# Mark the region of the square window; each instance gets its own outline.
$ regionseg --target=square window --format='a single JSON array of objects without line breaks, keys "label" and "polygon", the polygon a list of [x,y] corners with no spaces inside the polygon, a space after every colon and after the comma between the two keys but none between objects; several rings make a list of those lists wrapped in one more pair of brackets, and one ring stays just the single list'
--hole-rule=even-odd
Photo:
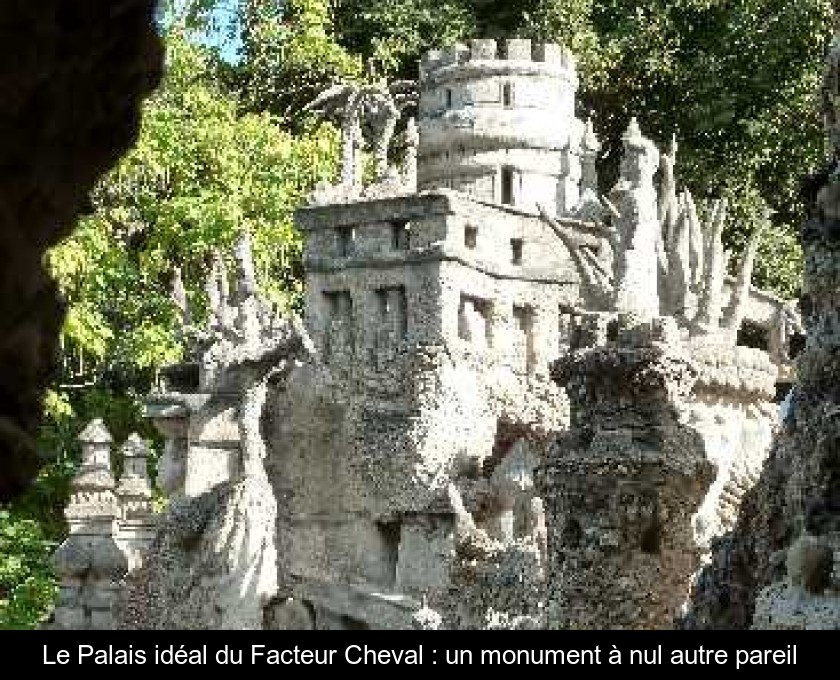
[{"label": "square window", "polygon": [[515,265],[521,265],[523,261],[523,255],[524,243],[522,239],[511,239],[510,243],[511,245],[511,263]]},{"label": "square window", "polygon": [[473,226],[466,226],[464,234],[464,242],[466,247],[471,249],[475,249],[477,244],[477,239],[478,229]]},{"label": "square window", "polygon": [[410,223],[406,220],[399,220],[391,223],[391,244],[392,250],[408,250],[410,247]]},{"label": "square window", "polygon": [[501,203],[504,205],[514,205],[514,193],[513,186],[514,172],[512,167],[504,166],[501,170]]},{"label": "square window", "polygon": [[470,296],[462,295],[460,302],[458,314],[458,334],[461,339],[469,341],[475,345],[483,347],[491,347],[493,339],[492,326],[492,305],[490,301]]},{"label": "square window", "polygon": [[336,229],[336,240],[337,246],[336,250],[339,257],[346,257],[352,255],[355,250],[355,229],[351,226],[344,226]]},{"label": "square window", "polygon": [[502,100],[504,108],[509,108],[513,106],[513,88],[512,83],[506,82],[502,86]]}]

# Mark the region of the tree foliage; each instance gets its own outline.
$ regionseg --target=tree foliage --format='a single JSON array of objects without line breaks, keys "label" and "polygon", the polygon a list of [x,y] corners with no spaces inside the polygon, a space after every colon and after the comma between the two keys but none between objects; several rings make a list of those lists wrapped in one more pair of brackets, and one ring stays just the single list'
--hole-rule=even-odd
[{"label": "tree foliage", "polygon": [[42,617],[45,610],[52,602],[56,593],[56,585],[50,571],[49,558],[56,544],[45,539],[41,526],[38,522],[15,515],[5,510],[0,510],[0,629],[29,628]]},{"label": "tree foliage", "polygon": [[[605,190],[615,179],[621,149],[620,138],[631,116],[638,116],[645,133],[664,146],[675,132],[680,139],[680,178],[699,196],[727,196],[734,209],[726,244],[739,252],[750,229],[771,207],[777,228],[766,235],[756,268],[756,283],[793,297],[799,286],[799,250],[792,233],[803,217],[797,191],[802,177],[820,163],[823,147],[821,128],[815,105],[825,41],[830,32],[831,0],[673,0],[402,0],[309,0],[277,6],[254,21],[285,26],[286,36],[307,35],[306,23],[295,19],[303,6],[323,23],[329,16],[335,39],[350,53],[395,77],[416,77],[419,57],[427,49],[471,37],[524,37],[561,42],[570,47],[580,59],[579,115],[591,115],[607,147],[601,170]],[[298,75],[288,72],[274,80],[247,78],[246,104],[273,107],[293,122],[300,106],[289,106],[285,86]],[[336,73],[312,68],[303,94],[317,91],[335,80]],[[263,52],[251,50],[238,67],[243,74],[265,65]],[[284,74],[282,51],[277,52],[271,71]]]},{"label": "tree foliage", "polygon": [[239,92],[242,104],[249,111],[268,111],[278,116],[288,128],[298,132],[303,115],[303,107],[310,102],[328,85],[342,79],[360,79],[364,73],[362,58],[346,50],[336,42],[332,27],[331,9],[327,0],[240,0],[240,9],[242,32],[242,60],[232,68],[225,69],[226,76],[232,87]]},{"label": "tree foliage", "polygon": [[267,112],[241,113],[238,100],[220,85],[211,52],[185,39],[186,27],[171,28],[167,36],[167,73],[162,87],[146,104],[138,145],[93,191],[91,214],[83,218],[72,236],[49,253],[49,265],[69,306],[62,337],[63,353],[60,375],[47,397],[48,418],[42,431],[42,450],[53,458],[27,496],[0,512],[0,626],[33,626],[49,605],[55,584],[46,559],[66,530],[61,516],[79,451],[75,437],[90,418],[102,417],[118,444],[134,431],[153,441],[156,435],[142,417],[142,399],[154,385],[157,369],[179,358],[176,311],[169,294],[174,265],[181,267],[197,317],[206,305],[203,283],[215,247],[230,257],[240,229],[252,233],[257,274],[263,293],[281,308],[297,306],[303,285],[300,271],[301,237],[293,225],[292,214],[318,182],[332,179],[337,165],[338,135],[329,125],[310,131],[305,125],[296,135],[282,129],[278,118]]},{"label": "tree foliage", "polygon": [[336,164],[336,134],[328,127],[295,136],[281,130],[276,119],[266,113],[240,115],[234,99],[220,91],[212,76],[212,66],[203,50],[173,35],[168,41],[168,70],[165,83],[146,108],[139,144],[98,187],[93,196],[95,212],[83,220],[74,236],[51,252],[50,263],[71,306],[65,331],[68,342],[82,351],[101,369],[126,367],[130,370],[153,368],[175,360],[179,351],[172,332],[176,320],[169,289],[173,268],[178,265],[184,273],[190,297],[199,314],[204,303],[202,283],[215,247],[229,253],[241,229],[253,233],[258,276],[268,296],[282,307],[293,307],[301,291],[299,268],[301,239],[292,222],[293,211],[317,182],[331,178]]},{"label": "tree foliage", "polygon": [[[205,303],[201,283],[214,247],[229,251],[240,229],[252,231],[260,286],[279,306],[295,307],[301,295],[300,242],[291,214],[317,182],[334,177],[338,153],[337,131],[327,125],[314,128],[303,107],[337,80],[363,81],[373,70],[397,78],[416,78],[418,59],[425,50],[472,37],[528,37],[565,43],[580,58],[579,116],[591,115],[606,147],[601,170],[605,190],[615,179],[623,132],[631,116],[638,116],[644,131],[662,146],[675,134],[679,135],[679,179],[699,196],[727,195],[733,210],[727,242],[737,252],[767,207],[774,209],[776,229],[765,238],[756,263],[756,283],[791,297],[800,285],[800,255],[794,232],[803,216],[796,193],[801,177],[821,163],[823,140],[815,104],[825,39],[830,33],[831,0],[339,0],[163,0],[160,24],[167,37],[168,63],[164,85],[146,105],[138,146],[94,191],[91,211],[74,235],[50,254],[49,263],[70,306],[63,334],[62,372],[46,399],[50,416],[41,434],[43,450],[54,457],[28,495],[0,513],[0,627],[32,627],[48,606],[56,587],[46,559],[65,530],[61,515],[78,452],[75,436],[88,419],[102,417],[118,442],[135,429],[151,440],[155,435],[141,417],[141,400],[154,383],[157,369],[180,355],[169,288],[173,266],[181,266],[192,306],[200,317]],[[233,60],[219,49],[219,11],[232,12],[228,22],[240,51]]]}]

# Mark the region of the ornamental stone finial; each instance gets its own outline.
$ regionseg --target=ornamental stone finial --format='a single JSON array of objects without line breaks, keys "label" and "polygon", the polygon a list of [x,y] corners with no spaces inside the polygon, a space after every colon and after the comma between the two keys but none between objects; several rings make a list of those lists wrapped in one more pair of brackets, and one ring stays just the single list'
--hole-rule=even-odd
[{"label": "ornamental stone finial", "polygon": [[95,419],[78,436],[82,449],[82,461],[78,472],[71,483],[71,498],[65,513],[70,529],[69,535],[53,556],[54,568],[60,579],[60,593],[51,626],[60,629],[106,629],[112,626],[111,604],[120,580],[129,568],[127,559],[115,540],[119,510],[110,463],[111,436],[101,419]]}]

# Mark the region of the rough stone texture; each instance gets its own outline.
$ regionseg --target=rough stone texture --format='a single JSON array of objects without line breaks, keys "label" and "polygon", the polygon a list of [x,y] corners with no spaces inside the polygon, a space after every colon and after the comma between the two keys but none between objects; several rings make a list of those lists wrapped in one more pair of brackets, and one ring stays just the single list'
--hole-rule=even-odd
[{"label": "rough stone texture", "polygon": [[666,322],[661,328],[652,330],[652,341],[640,344],[632,333],[612,344],[575,351],[555,365],[554,378],[568,390],[572,409],[571,430],[556,441],[540,473],[540,489],[545,500],[549,530],[549,581],[548,626],[554,628],[670,628],[687,596],[690,580],[699,563],[699,547],[696,543],[691,521],[705,494],[713,475],[700,432],[680,421],[697,374],[687,354],[667,341]]},{"label": "rough stone texture", "polygon": [[69,234],[79,213],[86,209],[88,193],[97,179],[133,144],[138,129],[140,102],[158,82],[162,64],[161,46],[152,24],[153,0],[89,0],[85,2],[6,0],[0,18],[0,43],[4,67],[0,72],[0,134],[2,141],[0,160],[0,251],[6,255],[0,281],[0,306],[3,322],[0,339],[0,442],[0,500],[7,500],[26,486],[40,466],[33,440],[40,419],[42,394],[53,373],[63,311],[54,283],[44,269],[44,251]]},{"label": "rough stone texture", "polygon": [[836,459],[837,424],[833,415],[836,387],[807,381],[800,372],[801,384],[796,388],[793,413],[786,422],[785,429],[777,436],[758,483],[744,498],[736,526],[716,544],[710,565],[699,575],[694,598],[685,625],[694,628],[837,628],[840,621],[837,617],[837,583],[835,524],[836,509],[833,494]]},{"label": "rough stone texture", "polygon": [[[261,422],[270,380],[283,381],[287,373],[313,351],[305,333],[293,319],[279,319],[256,293],[249,237],[244,233],[237,250],[238,271],[236,301],[228,300],[226,275],[218,270],[212,278],[217,290],[208,330],[189,329],[197,342],[191,355],[199,370],[192,392],[159,394],[151,401],[151,414],[168,440],[161,466],[163,486],[172,499],[153,542],[143,556],[142,565],[127,578],[117,604],[116,621],[119,628],[259,629],[265,625],[265,608],[277,598],[277,501],[264,468],[265,448]],[[225,409],[217,407],[221,395]]]},{"label": "rough stone texture", "polygon": [[56,573],[60,579],[60,594],[53,616],[47,627],[57,629],[108,629],[112,627],[112,603],[117,594],[120,581],[129,568],[128,559],[118,545],[118,521],[121,509],[115,492],[115,482],[111,472],[110,453],[111,437],[100,420],[95,420],[78,436],[82,446],[82,464],[71,485],[71,498],[65,514],[69,524],[70,534],[56,551],[53,561]]},{"label": "rough stone texture", "polygon": [[[702,226],[688,194],[676,194],[676,147],[663,155],[631,124],[621,180],[610,200],[598,195],[594,161],[599,145],[593,128],[574,118],[575,69],[565,49],[517,41],[477,41],[427,55],[421,66],[417,192],[360,183],[358,155],[363,116],[384,113],[382,135],[372,144],[383,172],[395,113],[382,87],[332,90],[319,102],[344,101],[345,156],[344,179],[295,216],[305,236],[305,330],[273,315],[257,294],[248,238],[240,241],[235,294],[219,256],[206,284],[211,313],[207,326],[194,323],[177,270],[173,274],[173,301],[181,310],[191,351],[148,402],[148,412],[166,438],[160,482],[172,499],[153,544],[126,582],[116,618],[120,627],[264,627],[274,629],[629,627],[669,627],[684,607],[694,575],[716,536],[730,527],[765,458],[776,416],[771,403],[795,319],[783,302],[751,288],[749,254],[737,279],[725,278],[720,232],[726,214],[720,205]],[[737,329],[749,322],[774,337],[774,353],[737,346]],[[660,159],[663,171],[660,192],[653,181]]]},{"label": "rough stone texture", "polygon": [[733,628],[840,629],[840,424],[837,420],[839,395],[837,387],[839,340],[837,323],[840,268],[837,227],[840,216],[840,188],[836,173],[840,159],[838,124],[840,41],[836,36],[828,56],[823,91],[824,117],[832,155],[829,167],[805,186],[810,217],[799,233],[805,256],[803,295],[800,303],[807,332],[806,347],[796,361],[798,382],[787,400],[783,430],[776,439],[758,484],[746,495],[736,527],[718,544],[709,567],[700,575],[692,607],[684,625],[688,627]]},{"label": "rough stone texture", "polygon": [[766,353],[751,348],[722,346],[703,342],[689,347],[698,378],[687,405],[687,423],[700,433],[703,438],[707,458],[717,470],[715,479],[694,519],[695,539],[707,558],[714,538],[723,535],[735,525],[743,498],[758,480],[778,425],[778,407],[774,404],[776,368]]},{"label": "rough stone texture", "polygon": [[177,499],[163,518],[161,528],[146,554],[144,563],[124,584],[115,615],[117,629],[259,629],[263,627],[263,608],[276,592],[276,569],[274,555],[274,514],[265,499],[273,499],[268,489],[255,480],[247,479],[240,482],[224,482],[197,497]]}]

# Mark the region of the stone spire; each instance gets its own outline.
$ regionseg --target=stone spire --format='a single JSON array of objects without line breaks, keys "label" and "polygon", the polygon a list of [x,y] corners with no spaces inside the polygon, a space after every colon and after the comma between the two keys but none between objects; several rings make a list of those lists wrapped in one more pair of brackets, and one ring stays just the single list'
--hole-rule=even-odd
[{"label": "stone spire", "polygon": [[121,449],[123,460],[123,472],[117,490],[121,513],[119,541],[129,560],[129,568],[132,570],[142,563],[142,555],[151,543],[156,525],[152,504],[152,491],[147,466],[149,451],[147,443],[135,433],[130,436]]},{"label": "stone spire", "polygon": [[[688,205],[689,195],[685,191],[678,199],[674,198],[675,208],[666,207],[662,223],[665,236],[665,244],[667,263],[666,281],[667,289],[664,296],[667,300],[669,307],[666,311],[682,320],[691,316],[696,307],[696,301],[692,287],[691,256],[691,228],[688,216]],[[677,217],[670,217],[673,213]]]},{"label": "stone spire", "polygon": [[121,450],[123,458],[123,471],[117,491],[121,503],[122,517],[129,517],[148,514],[151,510],[151,486],[147,468],[147,462],[149,451],[146,442],[134,432],[124,444]]},{"label": "stone spire", "polygon": [[643,139],[639,123],[637,118],[634,115],[630,120],[628,127],[621,139],[627,144],[632,144],[641,145]]},{"label": "stone spire", "polygon": [[726,262],[727,258],[722,245],[722,232],[726,222],[728,209],[726,199],[720,199],[714,203],[710,218],[704,230],[704,252],[703,289],[700,297],[697,321],[700,327],[710,333],[716,332],[720,325],[723,303],[723,283],[726,273]]},{"label": "stone spire", "polygon": [[214,252],[210,273],[205,282],[205,290],[207,295],[209,311],[208,327],[212,328],[221,324],[222,315],[222,300],[220,286],[219,287],[221,258]]},{"label": "stone spire", "polygon": [[586,121],[581,147],[581,194],[584,194],[587,190],[592,191],[597,195],[598,191],[598,176],[596,163],[602,147],[594,128],[593,120],[590,116]]},{"label": "stone spire", "polygon": [[755,260],[762,236],[770,219],[770,213],[765,213],[763,222],[753,231],[748,242],[737,278],[730,305],[724,316],[721,326],[724,333],[732,345],[736,344],[737,334],[745,317],[745,308],[748,300]]},{"label": "stone spire", "polygon": [[70,534],[57,550],[53,558],[56,572],[60,579],[60,594],[53,620],[53,627],[64,629],[106,629],[112,627],[111,605],[118,588],[117,583],[126,573],[128,566],[127,559],[115,541],[116,525],[120,512],[110,462],[111,436],[100,419],[91,422],[78,437],[82,447],[81,465],[71,484],[71,498],[65,514],[69,524]]},{"label": "stone spire", "polygon": [[216,285],[218,292],[219,306],[218,315],[219,321],[222,327],[226,328],[230,326],[232,321],[230,312],[231,300],[230,284],[225,260],[218,248],[213,251],[213,275],[216,281]]},{"label": "stone spire", "polygon": [[674,232],[679,215],[679,203],[677,195],[677,187],[675,173],[676,158],[678,146],[675,134],[671,140],[668,152],[662,154],[660,163],[662,176],[659,205],[659,218],[667,248],[674,239]]},{"label": "stone spire", "polygon": [[592,119],[588,118],[584,126],[580,148],[580,164],[581,168],[580,187],[580,200],[573,212],[573,216],[584,221],[597,223],[601,221],[605,213],[605,209],[601,202],[597,167],[597,163],[601,149],[601,144],[595,132]]},{"label": "stone spire", "polygon": [[417,171],[418,155],[418,150],[420,141],[419,130],[415,118],[408,119],[405,132],[406,150],[404,159],[402,173],[402,181],[404,189],[407,193],[416,193],[418,185],[418,175]]},{"label": "stone spire", "polygon": [[237,264],[237,294],[240,301],[245,297],[256,295],[257,291],[257,285],[253,259],[251,235],[247,229],[242,229],[235,250],[235,256]]},{"label": "stone spire", "polygon": [[70,524],[70,531],[94,530],[98,533],[110,533],[110,524],[119,516],[119,511],[114,493],[115,481],[111,471],[110,456],[111,436],[101,419],[95,419],[79,434],[78,439],[82,447],[82,460],[80,468],[71,485],[71,499],[65,514]]}]

